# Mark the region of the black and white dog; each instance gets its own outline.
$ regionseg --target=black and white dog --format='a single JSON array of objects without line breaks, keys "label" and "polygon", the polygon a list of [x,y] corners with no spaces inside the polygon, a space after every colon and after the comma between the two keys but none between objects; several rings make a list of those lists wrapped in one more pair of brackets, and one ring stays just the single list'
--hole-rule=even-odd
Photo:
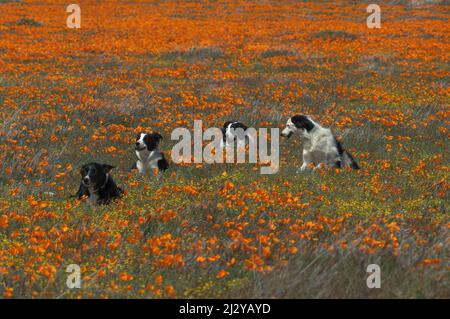
[{"label": "black and white dog", "polygon": [[[246,134],[248,127],[242,123],[235,121],[228,121],[224,123],[222,130],[222,134],[223,138],[220,145],[222,148],[227,147],[234,145],[243,146],[248,143],[253,138],[248,134]],[[238,143],[233,144],[235,140]]]},{"label": "black and white dog", "polygon": [[344,150],[340,142],[335,138],[330,129],[322,127],[307,116],[301,115],[295,115],[287,120],[286,126],[281,133],[282,136],[287,138],[291,137],[294,133],[298,132],[303,142],[303,163],[299,171],[304,171],[309,163],[314,163],[318,168],[323,163],[331,167],[339,168],[349,166],[353,169],[359,169],[359,166],[353,157],[348,151]]},{"label": "black and white dog", "polygon": [[82,166],[80,170],[81,180],[78,192],[74,196],[80,199],[83,197],[87,197],[92,204],[96,205],[109,204],[114,199],[119,197],[123,194],[123,190],[118,187],[109,173],[114,167],[107,164],[101,164],[93,162]]},{"label": "black and white dog", "polygon": [[135,152],[137,156],[138,160],[134,163],[132,169],[138,169],[139,172],[148,176],[151,176],[153,169],[158,169],[158,172],[161,173],[168,169],[169,164],[165,158],[163,153],[158,149],[159,144],[163,137],[158,133],[147,134],[143,133],[139,133],[136,138],[135,147]]}]

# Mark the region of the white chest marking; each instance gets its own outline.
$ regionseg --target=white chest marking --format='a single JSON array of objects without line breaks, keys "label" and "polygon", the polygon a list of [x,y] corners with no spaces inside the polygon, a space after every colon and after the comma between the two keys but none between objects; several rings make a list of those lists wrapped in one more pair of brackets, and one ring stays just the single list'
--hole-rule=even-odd
[{"label": "white chest marking", "polygon": [[150,152],[146,149],[141,151],[136,151],[136,154],[139,160],[137,162],[137,168],[140,173],[145,174],[149,174],[153,169],[157,169],[158,167],[158,161],[163,158],[162,157],[160,152],[158,152],[154,151]]}]

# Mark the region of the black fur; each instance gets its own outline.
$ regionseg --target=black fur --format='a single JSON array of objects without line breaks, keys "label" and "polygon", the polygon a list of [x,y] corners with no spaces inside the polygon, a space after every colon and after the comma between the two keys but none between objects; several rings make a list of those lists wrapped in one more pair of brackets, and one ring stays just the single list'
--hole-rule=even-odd
[{"label": "black fur", "polygon": [[304,129],[308,132],[309,132],[315,127],[314,123],[309,120],[307,116],[301,115],[296,115],[291,118],[292,123],[299,129]]},{"label": "black fur", "polygon": [[[150,152],[154,152],[154,155],[159,153],[162,158],[157,161],[157,165],[159,172],[163,172],[168,169],[169,165],[168,161],[165,158],[163,153],[159,151],[158,147],[160,142],[163,138],[161,134],[157,133],[145,134],[147,133],[138,133],[136,140],[136,150],[139,154],[146,149]],[[138,156],[138,161],[134,162],[131,168],[131,170],[139,168],[137,166],[139,161],[143,161],[143,165],[146,165],[148,158],[140,158],[141,155]],[[139,141],[142,135],[144,134],[143,141],[144,147]]]},{"label": "black fur", "polygon": [[[241,129],[244,131],[245,131],[249,128],[244,124],[236,121],[228,121],[224,123],[222,130],[223,142],[226,143],[226,131],[228,128],[229,125],[230,127],[230,129],[232,129],[236,130],[240,128]],[[230,125],[231,123],[231,127]]]},{"label": "black fur", "polygon": [[334,139],[338,152],[338,154],[342,156],[344,152],[344,150],[341,143],[335,138]]},{"label": "black fur", "polygon": [[164,154],[161,152],[162,159],[158,160],[157,164],[158,166],[159,171],[161,171],[163,172],[168,169],[169,165],[167,160],[165,158]]},{"label": "black fur", "polygon": [[346,154],[350,160],[350,167],[353,169],[360,169],[360,167],[357,163],[355,159],[353,157],[349,152],[345,151]]},{"label": "black fur", "polygon": [[226,131],[228,127],[231,123],[236,122],[234,121],[226,121],[223,126],[221,130],[222,132],[222,136],[224,144],[226,141]]},{"label": "black fur", "polygon": [[[154,150],[158,147],[159,143],[163,138],[159,133],[152,133],[150,134],[146,134],[143,139],[144,142],[147,148],[150,152]],[[138,134],[137,139],[138,141],[140,138],[140,134]]]},{"label": "black fur", "polygon": [[[350,161],[350,164],[349,164],[352,169],[360,169],[360,168],[356,161],[350,153],[344,149],[340,141],[338,141],[335,137],[335,141],[338,152],[341,158],[344,156],[347,156]],[[338,160],[340,161],[336,162],[336,166],[337,168],[341,168],[342,166],[342,160]]]},{"label": "black fur", "polygon": [[[109,173],[114,167],[107,164],[90,163],[82,166],[80,170],[80,174],[82,179],[78,191],[75,195],[79,200],[84,196],[90,197],[92,195],[98,195],[95,204],[99,205],[108,204],[114,199],[119,197],[123,194],[123,190],[116,185],[112,177]],[[88,175],[89,180],[85,180]],[[90,194],[92,190],[94,193]]]},{"label": "black fur", "polygon": [[242,123],[238,122],[233,123],[230,127],[231,128],[237,130],[235,129],[241,128],[245,131],[246,129],[247,131],[248,127]]},{"label": "black fur", "polygon": [[226,121],[223,126],[223,130],[226,130],[228,126],[232,123],[237,122],[235,121]]}]

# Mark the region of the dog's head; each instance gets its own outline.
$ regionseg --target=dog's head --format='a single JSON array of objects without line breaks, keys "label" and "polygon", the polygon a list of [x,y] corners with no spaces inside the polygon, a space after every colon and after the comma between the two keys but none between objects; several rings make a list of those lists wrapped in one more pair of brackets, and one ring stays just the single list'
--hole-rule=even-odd
[{"label": "dog's head", "polygon": [[223,126],[223,130],[226,130],[229,126],[231,124],[237,122],[235,121],[226,121]]},{"label": "dog's head", "polygon": [[246,125],[240,122],[236,121],[228,121],[224,123],[222,130],[222,134],[223,138],[221,142],[221,147],[225,146],[227,142],[227,139],[233,139],[237,138],[239,140],[243,140],[246,136],[246,132],[248,128]]},{"label": "dog's head", "polygon": [[87,187],[91,187],[96,189],[107,183],[108,173],[115,167],[108,164],[90,163],[82,166],[80,170],[81,180],[82,184]]},{"label": "dog's head", "polygon": [[226,121],[223,126],[221,130],[222,132],[224,142],[225,140],[226,133],[229,128],[230,124],[235,123],[235,121]]},{"label": "dog's head", "polygon": [[143,133],[139,133],[136,138],[136,144],[135,142],[136,147],[135,147],[137,151],[142,151],[146,149],[151,152],[152,151],[158,148],[158,146],[161,139],[162,141],[162,136],[158,133],[153,133],[149,134]]},{"label": "dog's head", "polygon": [[302,136],[306,136],[313,129],[315,125],[313,121],[307,116],[303,115],[295,115],[287,120],[286,126],[281,133],[281,136],[288,138],[292,136],[294,133],[299,132]]}]

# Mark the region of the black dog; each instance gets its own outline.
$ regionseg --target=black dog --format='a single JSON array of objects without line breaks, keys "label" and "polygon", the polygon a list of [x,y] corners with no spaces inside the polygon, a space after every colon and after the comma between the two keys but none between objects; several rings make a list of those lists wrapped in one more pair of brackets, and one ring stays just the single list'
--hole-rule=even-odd
[{"label": "black dog", "polygon": [[79,199],[86,196],[92,204],[97,205],[109,204],[114,199],[119,197],[123,194],[123,190],[118,187],[109,173],[114,167],[107,164],[90,163],[82,166],[80,170],[81,177],[81,181],[79,189],[75,196]]}]

